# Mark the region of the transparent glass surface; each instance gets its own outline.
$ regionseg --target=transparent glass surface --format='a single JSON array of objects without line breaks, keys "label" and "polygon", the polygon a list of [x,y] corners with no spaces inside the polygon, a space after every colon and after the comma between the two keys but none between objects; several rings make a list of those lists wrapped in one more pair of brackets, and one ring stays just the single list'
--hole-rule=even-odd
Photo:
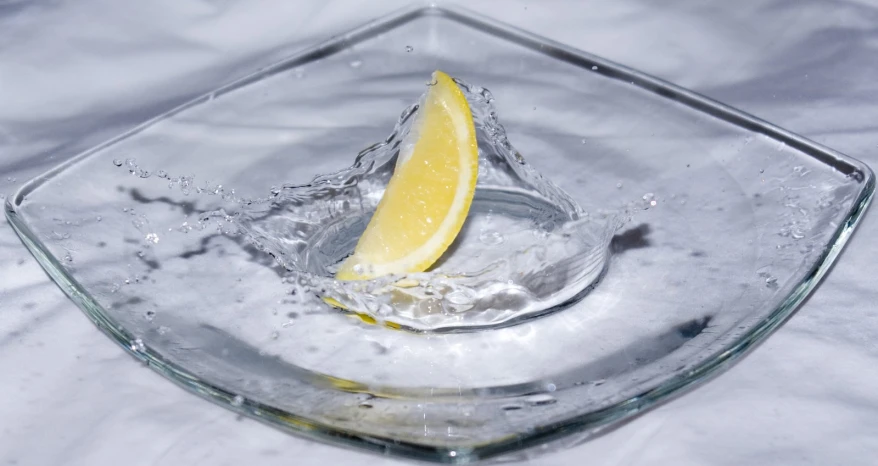
[{"label": "transparent glass surface", "polygon": [[[496,456],[563,438],[581,440],[669,397],[726,366],[765,337],[789,316],[827,272],[867,205],[874,187],[873,173],[862,163],[706,98],[619,65],[451,7],[418,7],[381,19],[208,94],[88,152],[28,183],[6,204],[9,221],[48,273],[103,331],[163,375],[211,401],[285,429],[328,441],[432,461],[467,462]],[[386,138],[404,108],[416,101],[435,68],[491,90],[510,141],[535,169],[558,185],[587,211],[616,210],[645,199],[650,209],[638,210],[614,237],[605,275],[583,299],[555,312],[497,328],[457,333],[415,333],[372,324],[293,292],[288,270],[242,236],[225,234],[222,218],[199,223],[203,214],[224,206],[220,192],[250,199],[270,196],[270,187],[300,182],[350,166],[357,152]],[[170,178],[194,175],[190,189],[168,188]],[[124,162],[131,157],[150,177],[130,175]]]}]

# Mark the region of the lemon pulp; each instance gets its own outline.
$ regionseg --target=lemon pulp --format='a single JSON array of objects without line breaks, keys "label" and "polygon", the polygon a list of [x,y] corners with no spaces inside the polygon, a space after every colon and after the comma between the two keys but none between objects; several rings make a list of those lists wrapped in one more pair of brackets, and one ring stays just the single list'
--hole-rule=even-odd
[{"label": "lemon pulp", "polygon": [[462,228],[473,199],[478,173],[478,150],[475,129],[470,108],[463,93],[450,76],[443,72],[436,71],[410,131],[401,143],[399,156],[392,176],[372,218],[356,246],[353,254],[343,262],[336,275],[339,280],[364,280],[390,274],[422,272],[434,264],[452,243]]}]

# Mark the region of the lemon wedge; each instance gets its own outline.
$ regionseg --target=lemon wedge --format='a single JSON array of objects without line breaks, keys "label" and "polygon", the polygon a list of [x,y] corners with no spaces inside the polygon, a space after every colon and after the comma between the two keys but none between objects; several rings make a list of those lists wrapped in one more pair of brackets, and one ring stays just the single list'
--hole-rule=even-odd
[{"label": "lemon wedge", "polygon": [[450,76],[443,72],[436,71],[409,132],[403,140],[394,172],[371,220],[357,244],[354,253],[344,261],[336,275],[338,280],[364,280],[390,274],[422,272],[434,264],[452,243],[462,228],[473,199],[478,173],[478,151],[475,129],[470,108],[463,93]]}]

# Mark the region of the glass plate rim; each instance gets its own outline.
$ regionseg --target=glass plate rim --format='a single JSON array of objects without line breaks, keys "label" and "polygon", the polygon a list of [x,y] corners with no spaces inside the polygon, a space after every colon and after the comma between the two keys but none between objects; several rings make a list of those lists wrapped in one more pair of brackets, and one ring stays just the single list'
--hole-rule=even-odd
[{"label": "glass plate rim", "polygon": [[[48,275],[99,329],[131,355],[181,387],[219,405],[286,431],[332,444],[342,444],[376,452],[442,463],[466,463],[536,446],[579,432],[597,433],[614,423],[680,395],[721,372],[754,348],[789,318],[815,289],[832,267],[869,205],[875,190],[875,176],[871,169],[862,162],[705,96],[625,66],[489,18],[449,3],[415,3],[273,63],[237,80],[195,98],[77,155],[27,182],[5,204],[5,214],[12,228]],[[425,16],[443,17],[613,79],[621,80],[719,119],[784,143],[862,182],[862,189],[814,267],[766,319],[720,349],[714,355],[689,370],[635,396],[601,410],[574,416],[555,424],[538,428],[523,435],[500,439],[475,447],[435,447],[328,426],[253,400],[237,398],[236,394],[198,378],[145,345],[142,349],[131,343],[135,338],[115,321],[62,266],[33,232],[22,217],[20,209],[26,196],[66,169],[115,144],[183,111],[277,73],[329,56],[357,43]]]}]

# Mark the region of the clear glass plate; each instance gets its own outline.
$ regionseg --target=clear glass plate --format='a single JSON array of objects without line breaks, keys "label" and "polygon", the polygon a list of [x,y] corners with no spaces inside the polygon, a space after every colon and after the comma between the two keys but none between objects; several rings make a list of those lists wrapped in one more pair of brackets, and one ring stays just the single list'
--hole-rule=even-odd
[{"label": "clear glass plate", "polygon": [[[772,332],[817,285],[849,237],[873,193],[874,175],[864,164],[727,106],[630,69],[452,7],[416,7],[371,23],[208,94],[120,136],[29,182],[6,204],[9,221],[48,273],[104,332],[158,372],[207,399],[282,428],[325,440],[424,460],[464,462],[496,456],[564,437],[578,441],[662,401],[723,368]],[[510,139],[530,163],[589,210],[615,209],[644,197],[655,201],[614,237],[610,265],[598,286],[582,300],[560,311],[502,328],[463,333],[417,334],[369,324],[291,294],[285,269],[242,237],[196,227],[201,214],[223,205],[221,197],[195,188],[222,186],[242,197],[268,197],[271,185],[307,182],[312,176],[346,168],[361,149],[385,138],[402,110],[417,99],[435,68],[490,89]],[[196,175],[189,195],[156,175],[162,169],[173,176]],[[130,176],[121,161],[132,158],[153,177]]]}]

